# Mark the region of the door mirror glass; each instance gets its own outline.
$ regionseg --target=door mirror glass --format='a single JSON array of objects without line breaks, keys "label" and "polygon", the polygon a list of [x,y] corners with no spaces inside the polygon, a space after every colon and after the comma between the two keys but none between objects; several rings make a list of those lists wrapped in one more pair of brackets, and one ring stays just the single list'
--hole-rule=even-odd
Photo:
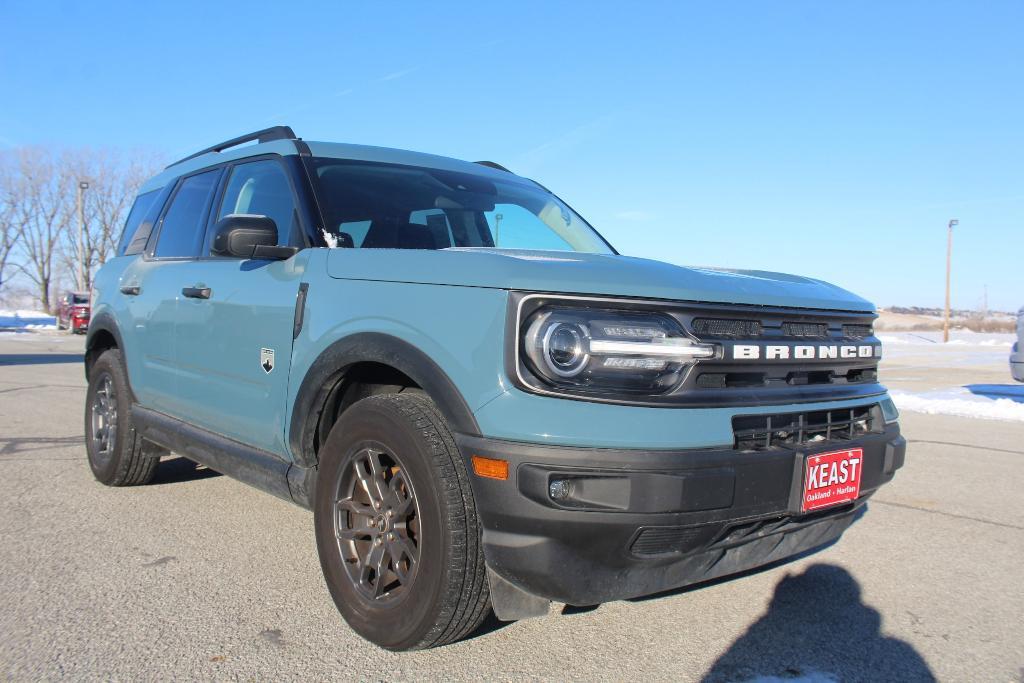
[{"label": "door mirror glass", "polygon": [[230,256],[247,259],[258,258],[274,258],[264,253],[267,247],[276,247],[278,242],[278,231],[274,220],[266,216],[250,214],[230,214],[216,222],[211,252],[215,256]]}]

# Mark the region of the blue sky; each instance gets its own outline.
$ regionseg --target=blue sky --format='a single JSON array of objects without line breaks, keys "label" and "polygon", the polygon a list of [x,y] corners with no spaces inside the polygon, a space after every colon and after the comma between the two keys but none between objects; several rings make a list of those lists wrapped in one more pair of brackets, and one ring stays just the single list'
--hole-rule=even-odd
[{"label": "blue sky", "polygon": [[266,125],[288,123],[303,137],[407,148],[469,159],[491,159],[542,182],[579,210],[623,253],[685,264],[771,269],[810,275],[848,287],[882,305],[942,305],[946,221],[956,217],[953,306],[978,307],[987,284],[990,307],[1016,311],[1024,296],[1024,2],[777,3],[279,3],[64,3],[0,1],[0,146],[39,144],[147,148],[170,158]]}]

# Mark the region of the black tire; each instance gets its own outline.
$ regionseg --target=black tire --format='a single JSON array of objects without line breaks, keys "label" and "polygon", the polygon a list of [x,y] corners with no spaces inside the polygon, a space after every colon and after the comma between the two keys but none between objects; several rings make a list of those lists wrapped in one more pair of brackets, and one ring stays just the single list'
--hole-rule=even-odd
[{"label": "black tire", "polygon": [[455,642],[478,628],[490,608],[479,524],[467,469],[446,422],[431,400],[417,392],[369,396],[349,408],[335,424],[321,452],[314,506],[314,523],[319,556],[328,588],[339,611],[354,630],[369,641],[391,650],[423,649]]},{"label": "black tire", "polygon": [[136,432],[131,419],[131,396],[119,349],[108,349],[98,358],[90,369],[85,412],[85,437],[89,464],[96,479],[107,486],[127,486],[148,484],[152,479],[164,450],[146,441]]}]

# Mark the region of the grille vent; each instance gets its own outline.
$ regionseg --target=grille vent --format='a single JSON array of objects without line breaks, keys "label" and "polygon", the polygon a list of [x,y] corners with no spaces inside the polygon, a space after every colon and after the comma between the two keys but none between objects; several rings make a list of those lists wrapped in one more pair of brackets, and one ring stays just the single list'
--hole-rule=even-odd
[{"label": "grille vent", "polygon": [[789,337],[808,337],[819,338],[828,336],[828,327],[823,323],[804,323],[784,322],[782,326],[783,335]]},{"label": "grille vent", "polygon": [[751,320],[716,319],[708,318],[698,318],[693,320],[692,325],[694,333],[701,337],[731,338],[760,336],[762,332],[762,322]]},{"label": "grille vent", "polygon": [[707,526],[699,527],[654,527],[642,529],[630,548],[632,552],[638,555],[656,555],[677,552],[685,552],[693,549],[710,541],[714,529]]},{"label": "grille vent", "polygon": [[845,337],[852,338],[863,338],[871,336],[873,333],[873,328],[868,325],[863,325],[847,324],[843,326],[843,333]]}]

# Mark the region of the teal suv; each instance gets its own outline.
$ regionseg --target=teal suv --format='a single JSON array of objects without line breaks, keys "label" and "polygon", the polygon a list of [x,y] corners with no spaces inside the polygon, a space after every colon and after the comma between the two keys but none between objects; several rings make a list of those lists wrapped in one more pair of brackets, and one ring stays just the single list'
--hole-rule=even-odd
[{"label": "teal suv", "polygon": [[283,125],[225,142],[173,164],[140,188],[116,253],[96,277],[84,365],[89,383],[84,416],[89,463],[98,481],[115,486],[147,483],[169,451],[313,510],[319,555],[328,588],[340,612],[360,635],[395,651],[441,645],[470,634],[491,610],[503,621],[545,614],[552,600],[579,606],[647,595],[771,563],[833,543],[863,510],[866,499],[903,466],[905,449],[894,408],[876,374],[881,353],[871,303],[823,281],[769,272],[687,268],[621,255],[566,203],[543,186],[491,162],[470,162],[385,148],[302,141]]}]

